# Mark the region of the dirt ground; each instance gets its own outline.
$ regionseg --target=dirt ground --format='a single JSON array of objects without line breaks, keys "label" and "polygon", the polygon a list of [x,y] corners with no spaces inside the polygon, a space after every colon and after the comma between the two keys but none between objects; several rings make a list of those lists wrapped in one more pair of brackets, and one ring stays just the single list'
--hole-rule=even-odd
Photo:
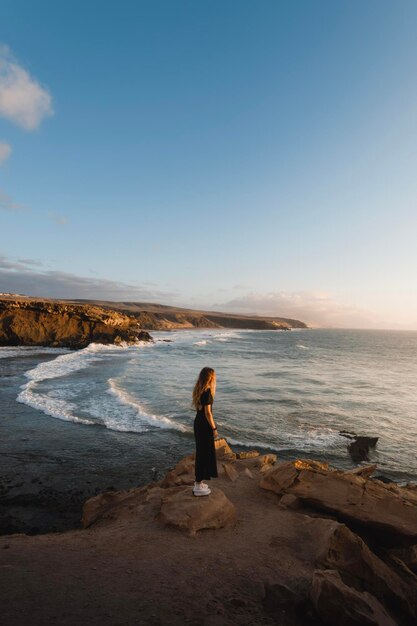
[{"label": "dirt ground", "polygon": [[331,520],[308,516],[300,512],[280,508],[278,496],[259,488],[259,474],[249,462],[245,462],[252,467],[253,479],[243,472],[243,465],[239,466],[239,477],[234,483],[224,475],[211,482],[211,486],[222,490],[236,507],[238,523],[232,528],[199,531],[195,537],[150,518],[131,517],[113,521],[84,530],[35,536],[13,535],[0,537],[0,586],[1,622],[8,626],[80,625],[123,626],[140,624],[209,626],[238,624],[295,626],[314,623],[308,612],[287,610],[279,601],[277,607],[268,592],[268,585],[281,583],[302,594],[309,585],[319,550],[318,540],[324,528],[335,523]]}]

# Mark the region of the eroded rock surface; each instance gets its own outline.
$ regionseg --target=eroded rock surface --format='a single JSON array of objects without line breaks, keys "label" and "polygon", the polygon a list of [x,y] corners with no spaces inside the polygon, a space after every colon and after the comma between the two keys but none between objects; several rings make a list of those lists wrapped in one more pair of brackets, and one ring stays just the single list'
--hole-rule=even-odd
[{"label": "eroded rock surface", "polygon": [[339,519],[366,527],[376,533],[382,541],[392,546],[417,542],[417,499],[413,490],[402,489],[394,485],[387,485],[377,480],[367,479],[359,475],[330,469],[327,464],[310,461],[295,461],[275,466],[263,476],[260,482],[261,487],[279,494],[290,493],[312,506],[337,515]]},{"label": "eroded rock surface", "polygon": [[161,509],[157,519],[165,524],[175,526],[180,529],[187,530],[191,535],[195,535],[197,531],[204,529],[216,529],[235,525],[236,519],[236,510],[232,503],[220,489],[212,487],[210,496],[195,497],[190,489],[186,487],[180,487],[162,496]]},{"label": "eroded rock surface", "polygon": [[367,592],[360,592],[344,584],[338,572],[334,570],[317,570],[314,574],[312,583],[311,598],[317,614],[326,625],[333,626],[337,624],[341,626],[398,626],[396,622],[391,618],[377,599]]},{"label": "eroded rock surface", "polygon": [[143,331],[136,319],[117,311],[111,311],[97,306],[40,300],[30,298],[14,299],[0,299],[0,346],[37,346],[65,347],[75,349],[83,348],[94,342],[108,344],[116,344],[124,342],[133,343],[139,341],[150,341],[151,337],[147,332]]}]

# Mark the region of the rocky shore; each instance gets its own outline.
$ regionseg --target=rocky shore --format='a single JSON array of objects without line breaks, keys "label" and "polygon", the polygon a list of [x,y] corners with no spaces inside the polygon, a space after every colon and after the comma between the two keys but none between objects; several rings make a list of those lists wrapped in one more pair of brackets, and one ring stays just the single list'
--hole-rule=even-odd
[{"label": "rocky shore", "polygon": [[27,346],[38,345],[55,347],[84,348],[91,342],[108,343],[134,342],[138,340],[151,340],[146,331],[158,330],[231,328],[238,329],[269,330],[290,330],[294,328],[307,328],[306,324],[298,320],[276,317],[249,316],[207,311],[201,311],[150,303],[73,300],[57,300],[2,293],[0,297],[0,346]]},{"label": "rocky shore", "polygon": [[193,454],[185,457],[159,481],[125,491],[101,493],[85,502],[81,530],[35,536],[11,535],[0,538],[0,597],[4,622],[11,626],[57,623],[70,626],[86,623],[95,625],[172,624],[214,625],[255,624],[294,626],[315,625],[359,625],[411,626],[417,623],[417,486],[400,487],[371,478],[376,466],[358,466],[355,470],[342,472],[317,461],[302,460],[283,462],[273,454],[262,455],[255,451],[235,454],[223,439],[217,443],[219,478],[211,482],[212,492],[208,498],[194,498],[191,493],[194,469]]},{"label": "rocky shore", "polygon": [[138,341],[150,341],[151,337],[141,326],[137,319],[117,311],[112,311],[96,306],[81,304],[74,304],[23,297],[8,297],[2,296],[0,300],[0,346],[39,346],[62,347],[77,349],[84,348],[93,342],[108,344],[119,344],[123,342],[134,343]]}]

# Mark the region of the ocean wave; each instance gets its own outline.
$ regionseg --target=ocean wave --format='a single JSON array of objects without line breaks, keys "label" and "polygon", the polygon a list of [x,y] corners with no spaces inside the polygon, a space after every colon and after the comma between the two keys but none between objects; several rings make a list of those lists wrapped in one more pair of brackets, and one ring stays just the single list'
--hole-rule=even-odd
[{"label": "ocean wave", "polygon": [[225,439],[229,444],[241,446],[247,448],[255,449],[260,448],[270,450],[276,452],[286,449],[285,445],[284,447],[275,446],[269,443],[260,441],[244,441],[235,438],[231,436],[226,436]]},{"label": "ocean wave", "polygon": [[36,385],[36,381],[32,380],[22,386],[22,390],[18,396],[17,401],[25,404],[33,408],[41,411],[47,415],[66,421],[91,425],[96,423],[95,421],[76,416],[74,412],[76,408],[74,404],[64,400],[44,394],[33,393]]},{"label": "ocean wave", "polygon": [[40,354],[64,354],[68,352],[68,349],[62,348],[55,348],[39,346],[19,346],[17,347],[0,347],[0,359],[12,358],[26,356],[30,356]]},{"label": "ocean wave", "polygon": [[188,427],[168,417],[149,413],[141,403],[128,392],[122,389],[116,380],[109,378],[108,383],[109,387],[108,392],[114,396],[121,404],[133,408],[136,412],[137,416],[143,421],[149,425],[167,429],[174,429],[183,432],[191,432],[191,428]]},{"label": "ocean wave", "polygon": [[52,361],[40,363],[34,368],[25,373],[28,382],[21,386],[21,391],[17,397],[17,401],[41,411],[47,415],[66,421],[85,424],[97,424],[97,421],[75,415],[76,405],[65,399],[60,399],[55,392],[48,394],[35,392],[36,388],[41,382],[66,376],[89,367],[92,363],[101,360],[103,356],[114,356],[118,354],[123,355],[127,350],[137,346],[119,346],[91,343],[86,348],[77,351],[65,352]]},{"label": "ocean wave", "polygon": [[207,345],[208,341],[209,340],[200,340],[202,341],[198,341],[193,344],[193,345],[198,346],[202,346]]},{"label": "ocean wave", "polygon": [[286,440],[278,444],[274,445],[266,441],[258,440],[247,440],[237,439],[232,436],[225,437],[229,443],[249,448],[262,448],[277,452],[289,449],[296,449],[302,451],[318,449],[329,450],[341,445],[342,441],[338,431],[329,428],[321,429],[316,428],[299,433],[286,433]]}]

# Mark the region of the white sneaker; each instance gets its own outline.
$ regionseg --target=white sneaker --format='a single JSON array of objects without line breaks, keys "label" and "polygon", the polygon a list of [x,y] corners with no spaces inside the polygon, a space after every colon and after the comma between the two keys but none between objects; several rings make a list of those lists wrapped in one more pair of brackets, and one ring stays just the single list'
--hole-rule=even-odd
[{"label": "white sneaker", "polygon": [[193,489],[193,494],[196,496],[204,496],[208,495],[212,492],[211,491],[207,484],[203,483],[197,484],[195,481]]}]

